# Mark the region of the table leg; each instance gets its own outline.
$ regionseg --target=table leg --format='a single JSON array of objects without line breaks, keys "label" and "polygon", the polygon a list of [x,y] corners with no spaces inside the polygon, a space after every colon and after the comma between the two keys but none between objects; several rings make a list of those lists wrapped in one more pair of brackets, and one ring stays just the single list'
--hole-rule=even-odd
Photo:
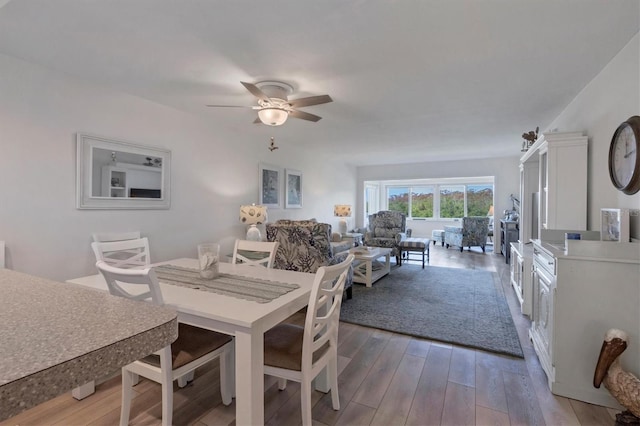
[{"label": "table leg", "polygon": [[[366,263],[366,274],[365,279],[366,283],[366,287],[372,287],[372,266],[373,260],[368,260],[364,263]],[[387,262],[389,258],[387,255]]]},{"label": "table leg", "polygon": [[249,330],[245,332],[237,332],[235,336],[236,392],[236,425],[259,425],[264,424],[264,348],[264,336],[262,332]]}]

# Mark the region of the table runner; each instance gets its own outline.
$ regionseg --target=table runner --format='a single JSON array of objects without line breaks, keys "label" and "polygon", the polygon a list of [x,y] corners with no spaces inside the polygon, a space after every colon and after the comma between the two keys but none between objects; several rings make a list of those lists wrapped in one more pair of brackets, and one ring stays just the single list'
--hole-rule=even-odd
[{"label": "table runner", "polygon": [[210,280],[200,278],[198,269],[187,268],[174,265],[161,265],[153,268],[161,282],[169,284],[201,290],[252,301],[259,303],[266,303],[300,287],[299,285],[250,277],[227,274],[220,274],[217,278]]}]

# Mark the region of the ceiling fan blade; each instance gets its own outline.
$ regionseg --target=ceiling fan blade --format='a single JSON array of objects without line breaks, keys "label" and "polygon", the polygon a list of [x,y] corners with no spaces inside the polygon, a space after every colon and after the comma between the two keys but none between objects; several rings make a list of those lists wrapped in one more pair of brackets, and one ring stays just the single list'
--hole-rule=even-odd
[{"label": "ceiling fan blade", "polygon": [[250,92],[259,99],[265,102],[267,102],[271,103],[271,99],[259,88],[255,85],[250,83],[242,82],[240,83]]},{"label": "ceiling fan blade", "polygon": [[321,118],[320,116],[314,115],[306,112],[295,110],[293,110],[289,112],[289,116],[305,120],[316,122],[320,120]]},{"label": "ceiling fan blade", "polygon": [[257,118],[253,121],[253,124],[262,124],[262,122],[259,117]]},{"label": "ceiling fan blade", "polygon": [[332,98],[328,95],[321,95],[317,96],[313,96],[304,98],[290,100],[288,102],[292,107],[296,108],[315,105],[327,103],[332,102]]},{"label": "ceiling fan blade", "polygon": [[249,108],[253,109],[255,107],[251,106],[246,106],[228,105],[205,105],[208,107],[214,107],[233,108]]}]

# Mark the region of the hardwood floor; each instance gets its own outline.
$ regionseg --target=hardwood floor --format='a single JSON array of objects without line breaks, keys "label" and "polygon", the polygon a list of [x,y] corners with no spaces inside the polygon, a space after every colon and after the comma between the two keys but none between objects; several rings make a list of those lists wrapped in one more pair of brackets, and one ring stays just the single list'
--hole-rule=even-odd
[{"label": "hardwood floor", "polygon": [[[496,271],[503,285],[525,355],[524,360],[345,323],[341,323],[339,338],[339,386],[341,410],[332,410],[330,395],[314,392],[312,403],[314,425],[613,425],[616,411],[553,395],[548,389],[545,374],[539,364],[527,335],[529,321],[519,313],[513,291],[509,284],[509,271],[502,255],[484,254],[476,248],[471,252],[432,246],[429,266],[458,267]],[[120,375],[97,386],[95,394],[81,401],[76,401],[68,393],[40,405],[0,424],[0,426],[19,425],[118,425],[120,405]],[[214,361],[196,372],[196,378],[192,384],[174,393],[174,423],[200,426],[235,424],[235,403],[228,407],[222,406],[219,388],[218,363]],[[265,418],[268,425],[301,425],[299,384],[289,382],[285,391],[279,391],[275,378],[265,377]],[[142,379],[136,387],[131,416],[131,425],[155,425],[161,423],[160,385]]]}]

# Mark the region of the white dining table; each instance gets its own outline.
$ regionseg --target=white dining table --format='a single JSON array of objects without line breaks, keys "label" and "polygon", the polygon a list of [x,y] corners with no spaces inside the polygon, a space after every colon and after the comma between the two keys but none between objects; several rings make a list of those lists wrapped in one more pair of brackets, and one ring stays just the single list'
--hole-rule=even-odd
[{"label": "white dining table", "polygon": [[[296,284],[300,287],[266,303],[259,303],[230,296],[160,282],[165,305],[175,308],[178,313],[178,321],[234,336],[235,344],[236,425],[264,425],[264,342],[264,333],[307,305],[314,278],[314,274],[227,263],[220,263],[220,272],[230,274]],[[97,274],[69,280],[68,282],[104,291],[108,291],[103,275]],[[197,259],[182,258],[161,263],[192,268],[198,268]],[[327,392],[328,388],[326,377],[322,375],[316,381],[316,389]]]}]

